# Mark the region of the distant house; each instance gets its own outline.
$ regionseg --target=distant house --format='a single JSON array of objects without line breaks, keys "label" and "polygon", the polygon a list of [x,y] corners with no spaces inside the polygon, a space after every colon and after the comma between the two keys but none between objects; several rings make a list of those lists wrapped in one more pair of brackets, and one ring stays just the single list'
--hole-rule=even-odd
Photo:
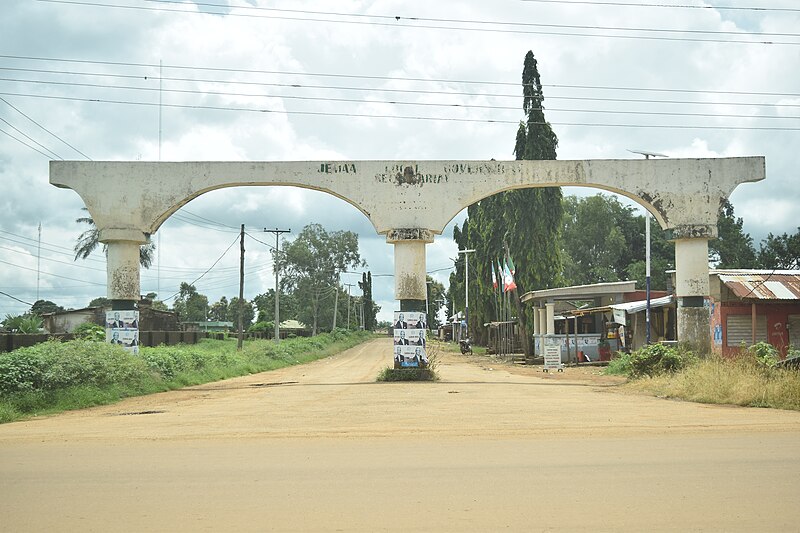
[{"label": "distant house", "polygon": [[[70,333],[78,326],[86,322],[94,323],[101,326],[105,326],[105,317],[110,308],[100,306],[71,310],[43,314],[42,319],[44,328],[49,334]],[[151,307],[143,300],[139,307],[140,316],[139,321],[139,330],[144,331],[178,331],[178,322],[176,312],[157,310]]]},{"label": "distant house", "polygon": [[800,270],[710,270],[710,287],[709,311],[710,315],[712,348],[714,352],[729,356],[737,354],[743,345],[748,346],[761,341],[771,343],[785,358],[790,347],[800,350]]},{"label": "distant house", "polygon": [[235,329],[233,322],[227,321],[182,321],[181,323],[183,330],[188,331],[221,332],[227,332]]}]

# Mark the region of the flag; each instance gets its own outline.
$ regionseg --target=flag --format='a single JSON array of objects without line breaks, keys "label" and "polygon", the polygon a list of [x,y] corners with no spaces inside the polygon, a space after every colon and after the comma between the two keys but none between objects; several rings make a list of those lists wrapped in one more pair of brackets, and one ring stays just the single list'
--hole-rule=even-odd
[{"label": "flag", "polygon": [[502,292],[505,292],[505,283],[504,272],[500,262],[498,260],[497,267],[497,273],[500,278],[501,283],[500,286],[502,290]]},{"label": "flag", "polygon": [[512,276],[515,275],[516,271],[515,270],[515,266],[511,258],[510,253],[508,256],[508,265]]},{"label": "flag", "polygon": [[491,266],[492,282],[494,290],[495,289],[496,289],[498,285],[497,279],[493,263]]},{"label": "flag", "polygon": [[513,274],[507,262],[503,271],[503,279],[504,291],[508,292],[516,289],[517,287],[514,280]]}]

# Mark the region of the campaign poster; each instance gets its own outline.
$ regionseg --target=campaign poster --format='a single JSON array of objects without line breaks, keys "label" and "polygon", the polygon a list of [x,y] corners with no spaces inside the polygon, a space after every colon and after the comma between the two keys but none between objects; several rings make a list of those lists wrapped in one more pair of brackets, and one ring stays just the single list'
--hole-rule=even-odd
[{"label": "campaign poster", "polygon": [[420,329],[424,330],[427,329],[426,318],[426,314],[423,312],[414,312],[396,311],[394,314],[394,329]]},{"label": "campaign poster", "polygon": [[394,357],[395,367],[424,367],[428,365],[428,360],[424,348],[417,346],[402,346],[398,345],[394,347]]},{"label": "campaign poster", "polygon": [[139,311],[131,310],[126,310],[122,311],[108,311],[106,314],[106,339],[108,343],[121,345],[125,349],[135,354],[139,354],[139,332],[138,328],[139,320]]},{"label": "campaign poster", "polygon": [[395,367],[424,367],[428,365],[426,350],[426,338],[425,313],[415,312],[395,312],[393,337],[394,343],[394,357]]}]

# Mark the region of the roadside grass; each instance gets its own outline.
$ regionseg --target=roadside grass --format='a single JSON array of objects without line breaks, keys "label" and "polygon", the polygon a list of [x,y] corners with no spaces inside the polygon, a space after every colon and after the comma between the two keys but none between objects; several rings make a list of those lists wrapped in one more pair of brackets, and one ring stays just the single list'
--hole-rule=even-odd
[{"label": "roadside grass", "polygon": [[651,345],[630,354],[619,354],[606,368],[605,373],[612,375],[625,375],[631,378],[623,387],[627,390],[664,397],[703,403],[800,410],[800,370],[777,367],[778,358],[776,350],[765,343],[759,343],[743,350],[737,357],[727,358],[717,355],[711,355],[701,358],[690,352],[658,345]]},{"label": "roadside grass", "polygon": [[0,423],[69,410],[113,403],[127,397],[155,393],[305,363],[332,355],[373,338],[373,333],[337,331],[310,338],[287,339],[278,344],[268,340],[248,341],[241,352],[236,351],[236,339],[219,340],[203,339],[198,344],[141,348],[138,356],[125,352],[122,348],[103,342],[84,340],[61,342],[55,340],[0,355]]},{"label": "roadside grass", "polygon": [[665,397],[710,404],[727,404],[754,407],[763,407],[793,410],[800,410],[800,372],[794,370],[770,368],[760,365],[752,359],[744,357],[732,359],[724,359],[718,356],[711,356],[693,363],[685,369],[674,374],[665,374],[634,380],[624,386],[628,389]]}]

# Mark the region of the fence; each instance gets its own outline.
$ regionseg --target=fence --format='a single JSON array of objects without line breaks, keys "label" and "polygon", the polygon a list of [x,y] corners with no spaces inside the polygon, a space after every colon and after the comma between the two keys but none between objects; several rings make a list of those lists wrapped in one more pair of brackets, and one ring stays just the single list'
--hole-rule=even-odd
[{"label": "fence", "polygon": [[[207,334],[203,332],[193,331],[139,331],[140,346],[150,346],[184,344],[196,344],[200,338],[213,337],[215,334]],[[31,346],[53,339],[64,341],[72,340],[76,337],[71,333],[51,334],[20,334],[0,333],[0,352],[9,352],[19,348]]]},{"label": "fence", "polygon": [[[201,339],[206,338],[222,340],[226,338],[225,333],[193,331],[140,331],[139,336],[140,346],[154,347],[160,345],[195,344]],[[53,339],[64,341],[72,340],[76,337],[70,333],[48,334],[22,334],[0,333],[0,352],[9,352],[19,348],[31,346]],[[272,333],[255,332],[251,333],[244,333],[244,340],[269,339],[275,337]],[[281,339],[296,336],[310,336],[310,332],[302,331],[281,331]],[[227,338],[236,338],[236,332],[227,333]]]}]

